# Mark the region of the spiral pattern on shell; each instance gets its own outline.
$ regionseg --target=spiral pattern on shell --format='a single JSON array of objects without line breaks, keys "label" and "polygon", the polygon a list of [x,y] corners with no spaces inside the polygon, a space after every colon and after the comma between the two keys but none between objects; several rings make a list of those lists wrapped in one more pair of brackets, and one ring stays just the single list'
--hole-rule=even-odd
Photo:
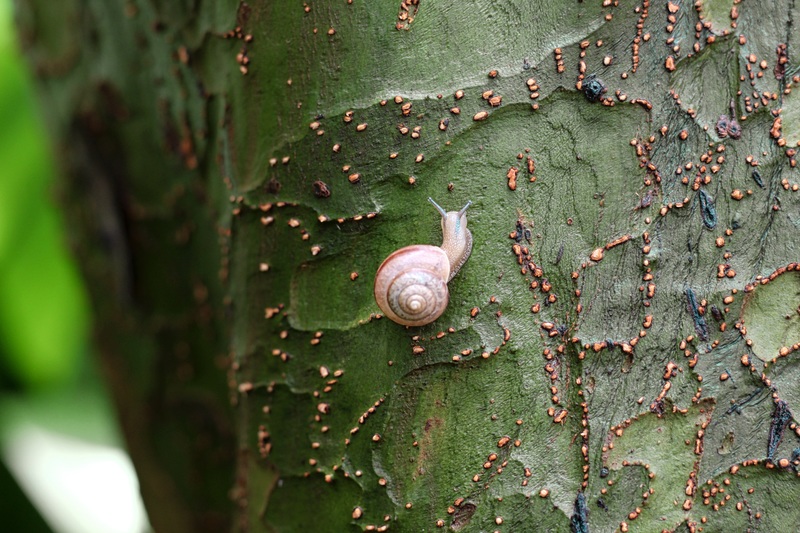
[{"label": "spiral pattern on shell", "polygon": [[439,247],[428,245],[412,245],[400,249],[389,255],[379,268],[376,277],[374,290],[377,303],[385,315],[392,320],[403,325],[418,326],[427,324],[437,319],[445,310],[449,301],[447,282],[450,272],[450,266],[447,254]]}]

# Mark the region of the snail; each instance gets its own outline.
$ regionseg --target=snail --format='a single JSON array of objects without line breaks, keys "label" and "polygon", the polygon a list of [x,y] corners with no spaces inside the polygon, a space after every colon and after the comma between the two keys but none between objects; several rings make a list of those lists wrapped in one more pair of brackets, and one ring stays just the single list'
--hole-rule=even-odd
[{"label": "snail", "polygon": [[406,326],[420,326],[433,322],[443,313],[449,303],[449,293],[447,284],[458,272],[469,257],[472,247],[472,236],[467,227],[466,211],[472,202],[470,200],[461,210],[447,212],[432,199],[428,198],[442,216],[443,243],[440,247],[429,245],[412,245],[401,248],[390,254],[377,269],[374,287],[375,299],[382,312],[393,321]]}]

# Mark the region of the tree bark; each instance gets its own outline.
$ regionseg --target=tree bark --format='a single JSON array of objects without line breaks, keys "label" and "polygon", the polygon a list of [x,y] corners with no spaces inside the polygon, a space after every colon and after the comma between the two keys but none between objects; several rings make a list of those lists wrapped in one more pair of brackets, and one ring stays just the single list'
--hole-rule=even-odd
[{"label": "tree bark", "polygon": [[[368,2],[344,0],[291,4],[273,2],[35,1],[17,4],[23,44],[41,89],[43,105],[66,175],[61,193],[73,228],[74,245],[93,295],[97,343],[154,527],[159,531],[627,531],[790,531],[799,522],[798,427],[792,414],[800,398],[800,207],[796,153],[800,136],[796,50],[800,7],[794,1],[602,2]],[[404,245],[440,243],[439,217],[428,196],[450,211],[466,205],[473,253],[451,282],[447,311],[430,325],[407,328],[382,317],[373,297],[374,274],[385,256]]]}]

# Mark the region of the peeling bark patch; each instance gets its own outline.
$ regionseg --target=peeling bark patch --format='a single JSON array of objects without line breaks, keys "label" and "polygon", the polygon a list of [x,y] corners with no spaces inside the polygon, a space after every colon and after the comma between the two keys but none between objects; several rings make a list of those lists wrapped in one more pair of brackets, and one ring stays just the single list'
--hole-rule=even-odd
[{"label": "peeling bark patch", "polygon": [[432,419],[430,418],[426,420],[424,427],[424,432],[427,433],[433,428],[435,427],[439,427],[442,425],[442,421],[439,419]]},{"label": "peeling bark patch", "polygon": [[418,476],[423,476],[428,471],[430,463],[436,460],[437,454],[436,446],[438,441],[442,434],[444,423],[442,419],[434,418],[428,418],[423,427],[423,434],[418,444],[418,465],[416,471]]},{"label": "peeling bark patch", "polygon": [[313,191],[314,195],[319,198],[326,198],[330,197],[331,193],[330,189],[326,183],[320,180],[318,180],[312,183]]},{"label": "peeling bark patch", "polygon": [[450,528],[454,531],[459,531],[468,525],[477,508],[475,504],[471,502],[465,502],[456,508]]},{"label": "peeling bark patch", "polygon": [[409,30],[411,25],[415,19],[419,10],[420,0],[401,0],[397,17],[397,21],[395,25],[395,29],[400,30]]}]

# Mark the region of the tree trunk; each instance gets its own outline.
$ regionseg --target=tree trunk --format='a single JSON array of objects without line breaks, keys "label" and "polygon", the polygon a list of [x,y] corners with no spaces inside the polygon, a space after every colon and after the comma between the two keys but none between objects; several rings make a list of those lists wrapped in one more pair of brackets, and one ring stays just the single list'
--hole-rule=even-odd
[{"label": "tree trunk", "polygon": [[[17,5],[23,43],[37,78],[66,177],[62,191],[76,250],[92,292],[101,362],[115,399],[156,531],[567,531],[790,531],[800,523],[797,428],[792,415],[800,399],[800,205],[795,154],[800,141],[797,60],[799,6],[794,1],[602,2],[371,2],[344,0],[304,3],[209,1],[38,0]],[[450,212],[466,205],[473,246],[470,258],[449,284],[449,306],[428,325],[408,328],[382,317],[373,297],[375,271],[389,252],[410,244],[439,244],[442,230],[429,196]]]}]

